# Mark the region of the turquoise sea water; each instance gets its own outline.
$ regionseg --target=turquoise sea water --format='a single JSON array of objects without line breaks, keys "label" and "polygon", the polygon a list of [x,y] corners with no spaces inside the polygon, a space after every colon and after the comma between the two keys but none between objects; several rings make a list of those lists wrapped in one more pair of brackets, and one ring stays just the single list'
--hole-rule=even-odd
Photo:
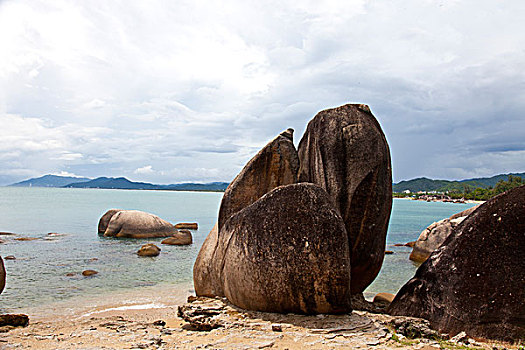
[{"label": "turquoise sea water", "polygon": [[[96,296],[114,292],[144,288],[148,286],[170,285],[174,288],[186,288],[191,284],[193,263],[203,242],[216,220],[222,193],[153,191],[37,188],[18,188],[0,187],[0,231],[13,232],[19,237],[36,237],[40,239],[31,241],[15,241],[13,236],[0,236],[5,243],[0,245],[0,256],[14,255],[17,260],[4,260],[7,272],[7,282],[5,290],[0,296],[0,312],[33,307],[84,296]],[[411,248],[390,246],[396,243],[404,243],[415,240],[423,229],[431,223],[468,208],[473,204],[432,203],[395,199],[387,239],[387,249],[395,251],[394,255],[387,255],[379,276],[364,294],[369,297],[380,291],[395,293],[415,272],[416,267],[408,258]],[[161,239],[127,240],[100,237],[97,233],[98,220],[105,211],[112,208],[134,209],[153,213],[170,222],[199,222],[199,230],[193,232],[194,242],[191,246],[174,246],[160,245]],[[135,253],[141,245],[149,242],[157,242],[162,250],[161,256],[152,258],[138,257]],[[79,274],[88,268],[99,272],[97,276],[86,278]],[[78,273],[72,277],[65,276],[70,272]],[[60,235],[47,235],[51,232]]]}]

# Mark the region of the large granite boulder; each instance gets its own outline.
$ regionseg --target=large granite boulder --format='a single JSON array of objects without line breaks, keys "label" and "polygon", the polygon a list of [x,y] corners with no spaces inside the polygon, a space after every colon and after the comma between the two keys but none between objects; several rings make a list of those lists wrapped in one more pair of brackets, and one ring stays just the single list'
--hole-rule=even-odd
[{"label": "large granite boulder", "polygon": [[456,226],[460,223],[478,207],[475,206],[453,215],[449,218],[441,220],[430,225],[426,229],[422,231],[418,239],[415,243],[412,251],[409,257],[412,260],[416,262],[424,262],[429,257],[431,253],[441,245],[451,233]]},{"label": "large granite boulder", "polygon": [[0,257],[0,293],[2,292],[5,287],[6,277],[6,273],[3,261],[1,255]]},{"label": "large granite boulder", "polygon": [[465,219],[445,241],[420,267],[413,278],[401,288],[389,309],[390,314],[420,317],[429,320],[432,326],[438,330],[454,335],[464,330],[470,337],[516,341],[525,339],[525,249],[525,185],[497,196],[482,205]]},{"label": "large granite boulder", "polygon": [[100,218],[98,226],[98,233],[100,234],[104,234],[108,226],[109,222],[114,215],[119,212],[123,210],[119,209],[110,209]]},{"label": "large granite boulder", "polygon": [[251,204],[276,187],[297,182],[297,173],[299,166],[297,152],[293,143],[293,129],[288,129],[271,141],[256,154],[246,165],[234,180],[230,184],[225,191],[220,207],[218,221],[219,230],[231,216],[245,207]]},{"label": "large granite boulder", "polygon": [[375,279],[381,267],[384,256],[387,229],[392,203],[392,184],[390,151],[385,137],[378,123],[367,105],[349,104],[319,112],[309,123],[306,131],[299,144],[298,151],[300,164],[299,181],[315,183],[328,192],[336,209],[340,212],[345,224],[352,252],[351,256],[352,294],[360,293]]},{"label": "large granite boulder", "polygon": [[314,314],[319,313],[341,313],[350,311],[350,252],[344,224],[327,193],[317,185],[303,183],[278,187],[250,205],[235,214],[218,230],[212,230],[195,264],[194,283],[197,295],[224,295],[234,304],[242,308],[269,312]]},{"label": "large granite boulder", "polygon": [[110,219],[104,234],[105,237],[132,238],[144,238],[169,237],[178,232],[173,225],[155,215],[141,211],[131,210],[122,210],[115,213]]}]

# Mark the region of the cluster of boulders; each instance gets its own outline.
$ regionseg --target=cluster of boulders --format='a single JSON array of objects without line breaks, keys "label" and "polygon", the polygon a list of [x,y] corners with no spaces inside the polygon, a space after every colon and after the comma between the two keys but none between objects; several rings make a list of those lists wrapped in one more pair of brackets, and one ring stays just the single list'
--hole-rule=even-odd
[{"label": "cluster of boulders", "polygon": [[[104,237],[129,238],[167,238],[161,242],[162,244],[173,245],[188,245],[193,243],[192,233],[187,229],[198,230],[198,223],[180,223],[173,225],[153,214],[135,210],[110,209],[100,218],[98,226],[98,233],[104,235]],[[143,251],[139,251],[139,255],[146,256],[155,256],[159,254],[153,254],[150,249],[144,249]]]},{"label": "cluster of boulders", "polygon": [[293,130],[288,129],[271,141],[252,158],[225,191],[219,211],[218,223],[209,234],[200,251],[194,266],[194,286],[198,296],[225,296],[234,304],[246,309],[275,312],[318,313],[343,313],[351,310],[351,296],[362,292],[374,279],[380,270],[384,256],[386,235],[392,202],[392,184],[390,154],[388,145],[379,124],[366,105],[350,104],[320,112],[311,120],[297,150],[293,143]]}]

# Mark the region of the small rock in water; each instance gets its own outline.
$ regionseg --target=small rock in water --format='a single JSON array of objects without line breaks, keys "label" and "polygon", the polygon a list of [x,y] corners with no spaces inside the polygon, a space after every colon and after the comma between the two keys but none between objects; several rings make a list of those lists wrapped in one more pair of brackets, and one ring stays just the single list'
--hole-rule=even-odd
[{"label": "small rock in water", "polygon": [[66,273],[65,276],[70,277],[74,276],[77,274],[74,272],[69,272],[71,273]]},{"label": "small rock in water", "polygon": [[30,241],[37,240],[40,238],[32,237],[18,237],[20,238],[16,238],[13,240],[20,241]]},{"label": "small rock in water", "polygon": [[86,270],[82,272],[82,275],[85,276],[90,276],[98,274],[98,272],[94,270]]},{"label": "small rock in water", "polygon": [[175,226],[176,229],[184,229],[197,230],[198,228],[198,223],[177,223]]},{"label": "small rock in water", "polygon": [[394,252],[389,250],[386,250],[385,253],[385,255],[389,255],[394,254]]},{"label": "small rock in water", "polygon": [[8,255],[10,256],[5,256],[4,259],[7,260],[16,260],[16,257],[12,255]]},{"label": "small rock in water", "polygon": [[154,256],[158,256],[160,253],[161,249],[154,244],[150,243],[143,245],[137,252],[138,255],[141,256],[147,256],[149,257]]}]

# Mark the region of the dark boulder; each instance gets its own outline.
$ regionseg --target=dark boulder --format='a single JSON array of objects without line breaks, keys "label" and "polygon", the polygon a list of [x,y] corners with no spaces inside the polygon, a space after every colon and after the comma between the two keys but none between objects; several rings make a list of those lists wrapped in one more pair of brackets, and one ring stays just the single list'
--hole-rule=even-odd
[{"label": "dark boulder", "polygon": [[233,215],[218,232],[217,238],[211,238],[208,244],[216,240],[216,245],[205,254],[213,251],[208,258],[211,267],[207,272],[209,280],[202,280],[203,273],[196,271],[200,278],[194,278],[197,295],[210,289],[207,284],[220,283],[214,292],[222,292],[234,304],[244,309],[285,313],[289,312],[310,314],[321,313],[341,313],[350,311],[350,253],[344,224],[338,212],[333,208],[330,198],[324,190],[313,184],[302,183],[278,187],[255,202]]},{"label": "dark boulder", "polygon": [[446,240],[420,267],[413,278],[403,286],[389,308],[390,314],[420,317],[428,319],[434,329],[454,335],[464,330],[470,337],[514,341],[525,339],[525,253],[525,185],[496,196],[482,205],[465,219]]},{"label": "dark boulder", "polygon": [[98,233],[100,234],[104,234],[108,226],[109,222],[113,216],[114,215],[119,212],[123,210],[120,209],[110,209],[100,218],[98,226]]},{"label": "dark boulder", "polygon": [[0,315],[0,327],[8,326],[15,327],[26,327],[29,323],[29,318],[27,315],[21,314],[2,314],[4,315]]},{"label": "dark boulder", "polygon": [[0,293],[2,292],[5,287],[6,277],[6,273],[3,261],[1,255],[0,257]]},{"label": "dark boulder", "polygon": [[299,144],[298,151],[300,164],[299,181],[315,183],[328,192],[334,205],[344,220],[352,252],[351,256],[352,294],[361,293],[375,278],[379,272],[384,258],[387,228],[392,204],[392,184],[390,151],[385,137],[378,122],[371,113],[368,105],[349,104],[319,112],[309,123],[306,131]]},{"label": "dark boulder", "polygon": [[220,207],[218,220],[219,230],[232,215],[251,204],[278,186],[290,184],[297,182],[297,173],[299,165],[297,154],[293,141],[293,129],[289,129],[283,132],[258,152],[246,165],[234,180],[230,184],[225,191]]},{"label": "dark boulder", "polygon": [[178,232],[173,225],[155,215],[141,211],[131,210],[122,210],[117,212],[112,216],[104,233],[104,237],[131,238],[146,238],[169,237]]}]

